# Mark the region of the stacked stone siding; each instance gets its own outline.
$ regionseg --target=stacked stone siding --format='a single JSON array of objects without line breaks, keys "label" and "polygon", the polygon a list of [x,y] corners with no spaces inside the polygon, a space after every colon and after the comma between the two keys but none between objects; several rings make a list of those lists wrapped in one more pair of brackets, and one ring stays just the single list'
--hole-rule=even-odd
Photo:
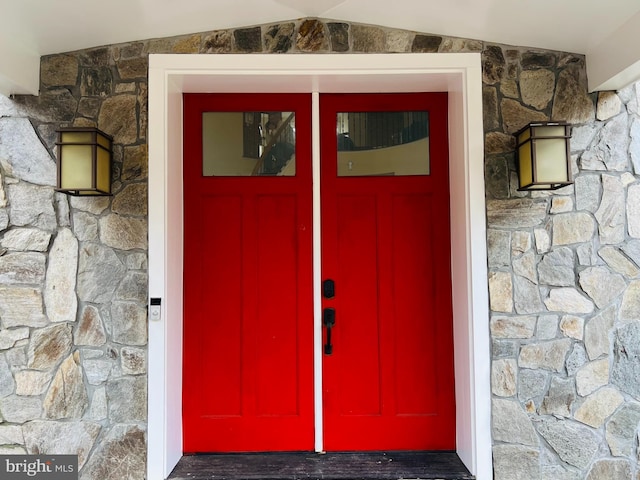
[{"label": "stacked stone siding", "polygon": [[[504,71],[496,67],[497,52],[491,52],[491,70],[485,68],[484,95],[489,284],[491,312],[492,362],[492,426],[495,478],[590,479],[629,479],[638,475],[638,451],[640,348],[640,297],[638,287],[640,255],[638,200],[638,99],[636,85],[619,92],[602,92],[597,97],[584,92],[583,68],[562,55],[548,52],[518,57],[516,90],[509,79],[511,52],[505,49]],[[520,128],[525,121],[550,118],[575,123],[571,151],[575,184],[554,192],[518,193],[511,136],[504,136]],[[497,81],[486,73],[500,72]]]},{"label": "stacked stone siding", "polygon": [[[640,113],[636,85],[619,92],[588,94],[583,56],[341,22],[304,19],[296,21],[135,42],[43,57],[41,65],[41,95],[0,98],[0,453],[78,453],[82,480],[139,479],[145,478],[147,383],[147,57],[149,53],[323,53],[482,52],[490,309],[492,422],[495,479],[638,479],[638,426],[640,418]],[[96,126],[115,138],[114,197],[82,199],[55,193],[55,129],[66,126]],[[523,193],[516,190],[513,133],[532,120],[565,120],[573,124],[572,161],[575,184],[554,192]]]}]

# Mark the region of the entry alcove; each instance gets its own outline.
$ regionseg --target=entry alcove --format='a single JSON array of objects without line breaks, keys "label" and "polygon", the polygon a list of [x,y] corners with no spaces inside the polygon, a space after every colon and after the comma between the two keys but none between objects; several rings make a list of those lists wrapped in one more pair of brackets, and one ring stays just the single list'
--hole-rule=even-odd
[{"label": "entry alcove", "polygon": [[[207,93],[312,93],[314,117],[319,116],[317,99],[320,93],[409,92],[447,91],[449,95],[449,150],[450,200],[455,377],[457,454],[476,478],[486,480],[492,479],[490,413],[489,350],[483,150],[481,61],[478,53],[457,54],[285,55],[251,55],[251,62],[243,55],[149,55],[149,296],[163,299],[161,319],[149,322],[149,394],[147,479],[165,479],[182,456],[182,379],[182,162],[182,93]],[[314,282],[319,296],[321,278],[314,258]],[[314,170],[319,166],[319,145],[313,144]],[[316,433],[322,429],[322,417],[316,419]],[[320,312],[316,301],[316,322],[319,332]],[[321,436],[316,442],[316,450],[322,451]]]}]

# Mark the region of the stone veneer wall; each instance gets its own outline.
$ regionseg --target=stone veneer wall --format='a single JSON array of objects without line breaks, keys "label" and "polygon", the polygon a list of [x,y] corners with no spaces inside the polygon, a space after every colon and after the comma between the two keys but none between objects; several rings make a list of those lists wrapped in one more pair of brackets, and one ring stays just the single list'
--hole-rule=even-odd
[{"label": "stone veneer wall", "polygon": [[[490,297],[492,348],[493,439],[495,479],[640,479],[637,469],[640,404],[640,186],[640,116],[636,86],[617,93],[587,94],[583,56],[353,24],[308,19],[283,23],[136,42],[44,57],[41,70],[41,95],[0,98],[0,453],[79,453],[82,480],[141,479],[145,476],[146,423],[147,181],[147,53],[200,53],[481,52],[483,56]],[[72,125],[95,125],[115,137],[114,197],[81,199],[54,193],[55,172],[53,157],[56,128]],[[552,193],[523,194],[516,191],[512,133],[530,121],[552,119],[575,123],[572,151],[576,184]]]}]

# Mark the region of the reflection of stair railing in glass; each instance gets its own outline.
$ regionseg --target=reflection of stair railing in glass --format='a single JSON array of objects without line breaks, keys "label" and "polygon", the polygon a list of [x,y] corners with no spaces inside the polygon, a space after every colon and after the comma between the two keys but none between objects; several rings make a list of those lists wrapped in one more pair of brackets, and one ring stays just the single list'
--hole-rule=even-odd
[{"label": "reflection of stair railing in glass", "polygon": [[336,121],[338,160],[338,176],[423,175],[429,175],[429,111],[371,111],[369,112],[338,112]]},{"label": "reflection of stair railing in glass", "polygon": [[[287,164],[295,152],[295,141],[293,132],[291,128],[291,123],[296,113],[292,112],[287,118],[278,125],[274,132],[268,139],[264,149],[252,172],[252,176],[261,175],[278,175]],[[281,112],[273,112],[279,114],[281,119]]]}]

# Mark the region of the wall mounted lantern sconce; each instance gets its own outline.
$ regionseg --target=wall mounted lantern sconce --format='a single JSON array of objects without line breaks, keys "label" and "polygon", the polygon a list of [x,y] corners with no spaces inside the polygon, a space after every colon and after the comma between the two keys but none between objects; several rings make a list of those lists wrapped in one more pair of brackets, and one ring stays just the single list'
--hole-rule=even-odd
[{"label": "wall mounted lantern sconce", "polygon": [[57,153],[57,191],[76,196],[106,196],[111,195],[112,137],[95,128],[85,127],[71,127],[58,130]]},{"label": "wall mounted lantern sconce", "polygon": [[516,133],[517,148],[516,153],[516,163],[518,171],[519,191],[554,190],[573,183],[571,179],[570,150],[569,140],[571,135],[571,125],[561,122],[535,122],[528,125]]}]

